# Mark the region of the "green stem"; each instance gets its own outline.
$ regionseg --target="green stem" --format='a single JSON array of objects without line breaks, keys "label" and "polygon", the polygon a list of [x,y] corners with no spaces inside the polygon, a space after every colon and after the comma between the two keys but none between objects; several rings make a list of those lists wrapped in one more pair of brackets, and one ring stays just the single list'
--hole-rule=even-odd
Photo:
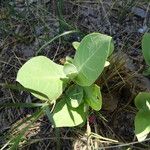
[{"label": "green stem", "polygon": [[71,30],[73,31],[67,31],[61,34],[56,36],[42,46],[36,53],[37,56],[44,48],[45,48],[54,41],[59,38],[63,36],[77,32],[79,31]]}]

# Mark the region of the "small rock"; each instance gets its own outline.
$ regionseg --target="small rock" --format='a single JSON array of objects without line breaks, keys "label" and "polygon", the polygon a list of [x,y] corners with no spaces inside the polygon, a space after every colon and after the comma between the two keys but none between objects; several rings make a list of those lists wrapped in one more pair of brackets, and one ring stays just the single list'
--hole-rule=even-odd
[{"label": "small rock", "polygon": [[36,0],[29,0],[28,2],[29,4],[36,3],[38,1]]},{"label": "small rock", "polygon": [[23,51],[24,57],[28,57],[26,58],[31,57],[34,55],[34,51],[31,49],[26,49]]},{"label": "small rock", "polygon": [[148,29],[148,27],[146,25],[142,27],[143,28],[138,29],[138,32],[142,34],[143,33],[145,33]]},{"label": "small rock", "polygon": [[44,31],[44,27],[42,26],[43,27],[36,26],[35,28],[35,32],[37,36],[38,36],[42,35]]},{"label": "small rock", "polygon": [[146,16],[146,11],[141,8],[137,7],[133,7],[131,11],[132,13],[142,18],[145,18]]}]

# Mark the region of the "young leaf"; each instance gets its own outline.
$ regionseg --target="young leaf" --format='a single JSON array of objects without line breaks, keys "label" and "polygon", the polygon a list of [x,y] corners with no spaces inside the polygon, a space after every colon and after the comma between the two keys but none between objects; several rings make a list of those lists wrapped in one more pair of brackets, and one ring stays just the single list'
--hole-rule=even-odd
[{"label": "young leaf", "polygon": [[73,42],[72,44],[75,50],[77,50],[80,44],[80,42]]},{"label": "young leaf", "polygon": [[142,109],[146,107],[146,102],[148,101],[150,104],[150,93],[146,92],[140,92],[135,98],[135,104],[138,109]]},{"label": "young leaf", "polygon": [[142,109],[136,114],[135,121],[135,133],[139,142],[143,141],[147,136],[150,132],[150,109],[146,111],[143,109]]},{"label": "young leaf", "polygon": [[66,101],[68,104],[70,106],[74,108],[80,107],[79,106],[83,101],[83,88],[81,86],[77,85],[73,85],[69,87],[66,91],[66,97],[67,95]]},{"label": "young leaf", "polygon": [[53,112],[52,115],[53,120],[55,128],[56,127],[70,127],[77,126],[82,124],[86,121],[87,111],[85,109],[85,105],[83,104],[81,105],[77,108],[73,108],[68,105],[67,104],[65,99],[60,100],[58,103],[57,103]]},{"label": "young leaf", "polygon": [[103,71],[106,60],[109,54],[112,49],[111,42],[112,42],[112,38],[109,36],[98,33],[93,33],[84,37],[79,46],[74,58],[74,62],[73,62],[76,67],[78,71],[78,75],[75,79],[76,83],[82,86],[89,86],[93,84],[99,76],[101,73]]},{"label": "young leaf", "polygon": [[[64,89],[64,83],[62,79],[60,78],[66,78],[66,77],[63,71],[63,66],[56,64],[46,57],[42,56],[38,56],[36,57],[35,57],[26,62],[20,69],[17,75],[17,81],[26,88],[28,88],[39,92],[42,93],[47,96],[50,101],[56,100],[62,93]],[[33,95],[42,100],[46,100],[47,99],[43,96],[36,93],[32,93]]]},{"label": "young leaf", "polygon": [[150,33],[145,33],[142,40],[142,49],[145,60],[148,65],[150,65]]},{"label": "young leaf", "polygon": [[78,73],[77,68],[71,63],[68,62],[64,64],[64,69],[63,67],[64,72],[66,75],[68,77],[72,79],[76,77]]},{"label": "young leaf", "polygon": [[101,109],[102,105],[102,98],[100,90],[100,87],[95,84],[89,87],[84,87],[84,90],[86,94],[85,97],[85,99],[89,106],[91,106],[94,110],[99,111]]}]

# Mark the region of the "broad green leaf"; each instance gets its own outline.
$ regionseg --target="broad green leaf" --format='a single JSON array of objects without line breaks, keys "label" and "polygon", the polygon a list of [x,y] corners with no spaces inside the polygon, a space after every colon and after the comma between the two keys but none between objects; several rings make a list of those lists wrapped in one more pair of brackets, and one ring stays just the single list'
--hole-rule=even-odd
[{"label": "broad green leaf", "polygon": [[[64,89],[64,83],[62,79],[62,78],[66,78],[66,77],[63,71],[63,66],[57,64],[52,61],[46,57],[42,56],[38,56],[36,57],[35,57],[26,62],[19,70],[18,74],[17,75],[17,81],[26,88],[39,92],[47,96],[50,101],[56,100],[62,93]],[[48,99],[43,96],[38,94],[32,93],[34,96],[42,100],[46,100]]]},{"label": "broad green leaf", "polygon": [[94,110],[99,111],[101,109],[102,105],[102,98],[100,90],[100,87],[95,84],[89,87],[84,87],[84,90],[86,94],[85,97],[85,99],[89,106],[91,106]]},{"label": "broad green leaf", "polygon": [[66,76],[72,79],[76,77],[78,73],[77,68],[71,63],[68,62],[64,64],[64,68],[63,69]]},{"label": "broad green leaf", "polygon": [[150,33],[145,33],[142,40],[142,50],[145,60],[148,65],[150,65]]},{"label": "broad green leaf", "polygon": [[76,67],[78,71],[78,75],[75,79],[75,82],[80,85],[83,86],[89,86],[93,84],[102,72],[104,68],[105,64],[105,63],[110,52],[112,45],[111,47],[112,38],[109,36],[98,33],[93,33],[84,37],[79,46],[74,58],[74,62],[73,62]]},{"label": "broad green leaf", "polygon": [[[80,44],[80,42],[74,42],[72,43],[74,48],[77,50]],[[114,45],[112,41],[111,44],[111,46],[110,51],[108,56],[110,56],[112,53],[114,49]],[[107,61],[106,60],[104,68],[105,67],[106,67],[110,65],[111,64]]]},{"label": "broad green leaf", "polygon": [[146,102],[150,103],[150,93],[146,92],[140,92],[135,98],[135,104],[138,109],[142,109],[146,107]]},{"label": "broad green leaf", "polygon": [[75,50],[77,50],[80,44],[80,42],[76,42],[76,41],[72,43],[73,46]]},{"label": "broad green leaf", "polygon": [[81,86],[77,85],[71,85],[66,91],[66,96],[67,96],[66,100],[69,106],[76,108],[80,106],[79,105],[83,102],[83,88]]},{"label": "broad green leaf", "polygon": [[[80,42],[74,42],[72,43],[74,48],[77,50],[80,44]],[[114,45],[112,41],[111,43],[111,46],[109,54],[109,57],[111,55],[114,49]],[[110,65],[111,64],[107,61],[106,60],[104,68],[105,67],[106,67]]]},{"label": "broad green leaf", "polygon": [[137,137],[138,141],[140,141],[140,142],[144,140],[150,132],[150,108],[148,112],[147,108],[146,111],[144,109],[140,109],[138,113],[136,114],[135,121],[135,133]]},{"label": "broad green leaf", "polygon": [[68,105],[67,104],[66,100],[64,99],[61,100],[57,103],[53,112],[52,115],[53,120],[55,128],[56,127],[70,127],[77,126],[82,124],[86,121],[87,111],[85,108],[85,104],[84,103],[77,108],[73,108]]}]

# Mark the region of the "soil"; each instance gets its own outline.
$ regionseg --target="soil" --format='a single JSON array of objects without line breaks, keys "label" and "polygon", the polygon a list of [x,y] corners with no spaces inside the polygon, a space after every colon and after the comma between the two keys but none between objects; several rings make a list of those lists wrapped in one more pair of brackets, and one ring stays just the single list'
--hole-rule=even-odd
[{"label": "soil", "polygon": [[[67,56],[73,57],[75,52],[71,44],[74,41],[80,41],[83,37],[85,35],[92,32],[98,32],[107,34],[113,37],[115,45],[115,50],[112,56],[109,58],[111,65],[105,69],[103,73],[96,82],[101,87],[103,98],[103,107],[101,111],[97,112],[91,110],[91,115],[95,117],[90,124],[91,130],[99,136],[90,139],[90,144],[93,144],[95,149],[105,149],[120,150],[129,148],[137,150],[141,149],[146,150],[150,149],[150,141],[139,144],[136,139],[134,132],[134,119],[137,111],[134,105],[134,98],[140,91],[150,91],[150,79],[142,75],[142,73],[146,66],[141,51],[141,38],[145,32],[148,32],[150,25],[150,11],[148,2],[131,0],[126,1],[115,1],[111,0],[95,1],[68,1],[64,0],[63,15],[66,24],[59,26],[60,21],[56,9],[57,9],[56,2],[47,0],[42,2],[35,0],[30,0],[28,6],[24,0],[18,0],[15,2],[7,2],[7,3],[0,1],[0,76],[0,83],[8,83],[15,84],[16,74],[20,67],[28,60],[36,55],[36,51],[43,45],[56,35],[60,34],[60,31],[65,31],[74,29],[78,29],[80,32],[60,38],[45,47],[38,55],[44,55],[58,63],[61,63],[63,58]],[[56,131],[49,122],[46,116],[43,116],[36,122],[32,126],[25,134],[24,140],[20,144],[20,149],[31,149],[43,150],[50,149],[54,150],[58,148],[57,141],[60,140],[60,149],[69,150],[71,149],[82,150],[88,149],[87,140],[86,127],[64,128],[59,129],[60,131],[60,136],[56,135]],[[0,147],[6,143],[8,139],[7,134],[11,134],[11,136],[15,136],[23,127],[21,126],[13,133],[11,133],[11,128],[31,115],[35,112],[35,109],[11,108],[0,107]],[[16,91],[2,87],[0,87],[0,104],[23,102],[31,102],[35,100],[29,93]],[[103,140],[100,136],[107,138],[107,140]],[[109,140],[112,139],[116,141],[111,142]],[[28,123],[23,125],[28,126]]]}]

